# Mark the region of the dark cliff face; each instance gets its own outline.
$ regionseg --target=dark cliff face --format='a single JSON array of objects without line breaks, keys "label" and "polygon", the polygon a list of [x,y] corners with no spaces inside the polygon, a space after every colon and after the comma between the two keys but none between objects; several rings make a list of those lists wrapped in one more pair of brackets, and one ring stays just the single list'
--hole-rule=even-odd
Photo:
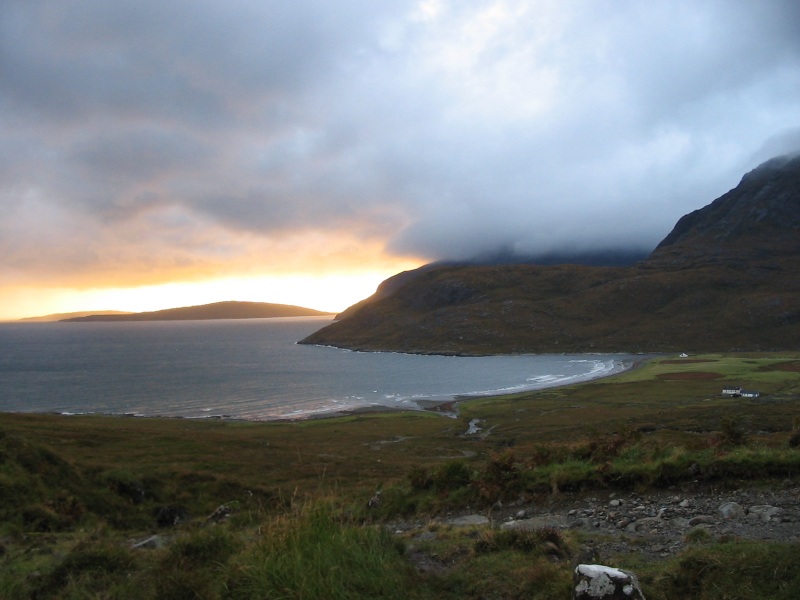
[{"label": "dark cliff face", "polygon": [[367,350],[478,354],[534,352],[642,352],[780,350],[800,348],[800,155],[773,159],[745,175],[737,187],[705,207],[683,217],[647,259],[632,267],[543,266],[527,265],[476,266],[431,265],[390,278],[374,296],[346,310],[338,321],[302,341]]},{"label": "dark cliff face", "polygon": [[649,264],[662,267],[676,266],[683,267],[726,259],[739,261],[760,260],[772,257],[781,257],[800,253],[800,153],[794,156],[774,158],[745,175],[738,186],[705,207],[682,217],[671,232],[657,247],[648,260]]}]

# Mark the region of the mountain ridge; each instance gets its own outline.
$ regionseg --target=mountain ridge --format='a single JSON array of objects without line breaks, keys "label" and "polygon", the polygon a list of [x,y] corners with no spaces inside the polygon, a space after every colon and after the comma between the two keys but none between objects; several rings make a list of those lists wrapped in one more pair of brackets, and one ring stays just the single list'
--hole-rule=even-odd
[{"label": "mountain ridge", "polygon": [[708,205],[681,218],[648,258],[630,267],[597,267],[574,265],[427,266],[386,279],[375,294],[341,313],[336,321],[299,342],[357,349],[444,354],[493,354],[497,353],[729,351],[798,349],[800,341],[800,155],[771,159],[745,175],[737,186]]},{"label": "mountain ridge", "polygon": [[199,320],[263,318],[307,316],[326,316],[334,314],[292,305],[258,302],[224,301],[209,304],[136,313],[120,314],[101,314],[63,319],[62,322],[128,322],[151,321]]},{"label": "mountain ridge", "polygon": [[800,186],[800,154],[772,158],[744,175],[737,186],[708,205],[680,218],[674,228],[657,246],[646,262],[666,267],[668,262],[679,267],[703,262],[709,259],[746,260],[751,261],[777,254],[800,254]]}]

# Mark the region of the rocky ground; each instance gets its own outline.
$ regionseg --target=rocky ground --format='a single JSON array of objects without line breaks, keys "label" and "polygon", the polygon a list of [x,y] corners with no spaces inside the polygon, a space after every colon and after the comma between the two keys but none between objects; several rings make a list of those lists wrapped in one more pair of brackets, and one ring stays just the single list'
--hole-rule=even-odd
[{"label": "rocky ground", "polygon": [[[539,503],[516,502],[508,505],[497,505],[487,513],[450,514],[430,521],[400,521],[390,524],[394,531],[409,541],[413,558],[415,542],[435,539],[437,528],[442,525],[471,527],[484,526],[511,528],[576,530],[587,554],[582,560],[596,562],[635,552],[653,559],[667,558],[679,552],[694,540],[741,539],[796,543],[800,540],[800,486],[790,481],[768,487],[723,490],[708,486],[688,485],[684,487],[643,493],[613,492],[551,496]],[[421,569],[433,568],[430,558],[417,553],[415,561]]]}]

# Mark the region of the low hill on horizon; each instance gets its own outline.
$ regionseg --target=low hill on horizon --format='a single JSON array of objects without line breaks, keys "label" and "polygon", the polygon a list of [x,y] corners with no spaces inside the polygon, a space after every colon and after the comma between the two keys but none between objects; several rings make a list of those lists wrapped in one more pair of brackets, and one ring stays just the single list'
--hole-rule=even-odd
[{"label": "low hill on horizon", "polygon": [[64,313],[58,313],[47,315],[17,319],[21,322],[51,322],[62,321],[68,319],[90,316],[124,315],[133,313],[124,311],[104,310],[99,311],[84,311]]},{"label": "low hill on horizon", "polygon": [[334,314],[302,307],[291,305],[257,302],[226,301],[203,305],[137,313],[117,314],[98,314],[62,319],[63,322],[127,322],[150,321],[195,320],[266,318],[309,316],[326,316]]},{"label": "low hill on horizon", "polygon": [[682,218],[648,258],[630,267],[596,267],[566,264],[549,266],[523,265],[467,266],[429,265],[386,279],[373,296],[347,309],[331,324],[299,342],[356,349],[445,354],[746,351],[800,349],[800,156],[773,158],[744,176],[739,185],[707,206]]}]

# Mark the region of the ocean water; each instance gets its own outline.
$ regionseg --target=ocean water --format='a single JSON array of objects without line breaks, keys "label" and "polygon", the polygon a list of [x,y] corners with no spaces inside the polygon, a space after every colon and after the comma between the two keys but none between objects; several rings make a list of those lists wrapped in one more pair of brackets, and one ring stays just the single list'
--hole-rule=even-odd
[{"label": "ocean water", "polygon": [[371,406],[418,409],[422,400],[447,402],[457,396],[485,395],[578,382],[614,372],[632,359],[626,355],[530,355],[495,357],[461,357],[423,356],[392,353],[362,353],[332,348],[299,345],[295,342],[328,323],[328,317],[235,320],[122,323],[0,323],[0,412],[55,412],[67,414],[93,413],[200,418],[219,417],[259,420],[294,418]]}]

